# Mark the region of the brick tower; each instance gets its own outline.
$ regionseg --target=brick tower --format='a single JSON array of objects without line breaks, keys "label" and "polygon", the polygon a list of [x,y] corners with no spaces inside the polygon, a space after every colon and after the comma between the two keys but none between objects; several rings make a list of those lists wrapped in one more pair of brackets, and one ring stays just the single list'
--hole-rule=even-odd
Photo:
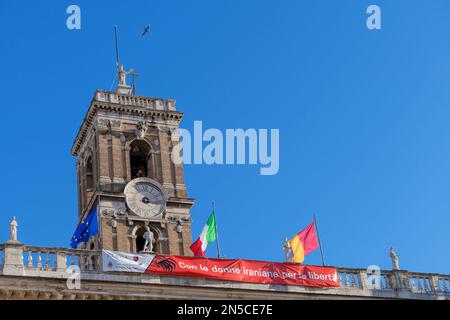
[{"label": "brick tower", "polygon": [[182,164],[174,163],[171,159],[171,151],[180,141],[174,132],[179,126],[183,113],[176,111],[175,100],[137,96],[133,92],[132,88],[126,84],[126,74],[121,65],[118,66],[119,84],[115,92],[97,90],[73,144],[71,152],[77,159],[79,221],[85,218],[93,209],[97,207],[99,226],[99,234],[81,247],[88,249],[103,249],[130,252],[141,252],[145,243],[144,234],[148,226],[153,234],[154,252],[162,254],[191,255],[189,247],[191,243],[191,223],[190,210],[195,200],[188,197],[184,181]]}]

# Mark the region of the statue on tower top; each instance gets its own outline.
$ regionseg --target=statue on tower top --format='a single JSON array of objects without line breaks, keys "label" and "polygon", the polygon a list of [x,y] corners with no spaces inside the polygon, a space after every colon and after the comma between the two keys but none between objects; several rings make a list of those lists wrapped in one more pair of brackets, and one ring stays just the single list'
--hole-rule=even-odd
[{"label": "statue on tower top", "polygon": [[[119,59],[119,54],[118,37],[117,26],[115,26],[115,35],[116,57],[116,61],[118,76],[118,85],[116,91],[117,93],[126,94],[132,94],[134,90],[132,86],[128,86],[126,83],[126,79],[127,73],[124,68]],[[134,80],[134,75],[133,78]]]},{"label": "statue on tower top", "polygon": [[119,64],[118,69],[119,81],[119,85],[122,86],[127,86],[126,81],[126,72],[123,67],[123,65]]},{"label": "statue on tower top", "polygon": [[16,220],[15,215],[10,223],[10,241],[17,241],[17,230],[18,224]]},{"label": "statue on tower top", "polygon": [[118,85],[116,91],[117,93],[126,94],[132,94],[133,92],[133,87],[128,85],[127,86],[126,80],[127,72],[124,70],[123,65],[119,64],[118,67],[118,76],[119,80]]}]

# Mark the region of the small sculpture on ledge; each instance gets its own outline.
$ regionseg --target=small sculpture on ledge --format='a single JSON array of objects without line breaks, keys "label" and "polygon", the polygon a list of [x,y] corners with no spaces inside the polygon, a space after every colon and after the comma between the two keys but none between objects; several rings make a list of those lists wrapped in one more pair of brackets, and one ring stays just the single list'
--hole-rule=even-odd
[{"label": "small sculpture on ledge", "polygon": [[142,140],[144,139],[149,127],[148,123],[146,121],[142,121],[137,124],[136,135],[136,136],[138,140]]},{"label": "small sculpture on ledge", "polygon": [[17,237],[17,230],[18,224],[16,220],[15,215],[10,223],[10,237],[9,241],[12,242],[18,242]]},{"label": "small sculpture on ledge", "polygon": [[293,262],[293,253],[292,248],[288,239],[286,237],[285,240],[283,247],[283,250],[285,254],[285,261],[288,262]]},{"label": "small sculpture on ledge", "polygon": [[398,260],[399,255],[396,254],[393,247],[390,247],[390,255],[392,262],[393,270],[400,270],[399,263],[399,258]]},{"label": "small sculpture on ledge", "polygon": [[145,240],[144,249],[143,247],[143,252],[153,253],[153,247],[154,237],[153,233],[150,229],[149,226],[146,226],[146,231],[143,236]]}]

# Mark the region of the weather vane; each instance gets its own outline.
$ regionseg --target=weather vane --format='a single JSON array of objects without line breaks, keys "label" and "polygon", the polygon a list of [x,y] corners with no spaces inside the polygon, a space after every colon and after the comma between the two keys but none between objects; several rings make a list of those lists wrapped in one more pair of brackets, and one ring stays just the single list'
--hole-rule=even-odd
[{"label": "weather vane", "polygon": [[[131,94],[136,95],[136,79],[138,75],[135,70],[136,69],[130,68],[129,70],[125,70],[123,66],[120,62],[119,50],[118,37],[118,27],[117,24],[114,28],[115,34],[115,40],[116,62],[118,82],[117,92],[122,93]],[[151,25],[148,24],[143,30],[141,37],[150,36],[152,35]],[[126,78],[128,75],[132,77],[132,81],[131,86],[128,86],[126,82]],[[114,79],[113,82],[114,84]]]}]

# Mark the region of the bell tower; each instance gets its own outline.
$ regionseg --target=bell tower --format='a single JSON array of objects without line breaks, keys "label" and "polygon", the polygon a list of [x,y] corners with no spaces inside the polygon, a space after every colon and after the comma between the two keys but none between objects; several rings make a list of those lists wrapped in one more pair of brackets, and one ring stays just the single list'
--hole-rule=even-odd
[{"label": "bell tower", "polygon": [[145,250],[146,231],[151,230],[152,240],[151,251],[162,254],[191,255],[191,223],[190,210],[195,200],[188,197],[181,164],[171,161],[171,151],[180,141],[176,131],[184,114],[177,111],[175,100],[140,96],[134,95],[134,90],[126,84],[126,74],[122,66],[118,65],[119,84],[115,92],[98,90],[95,93],[71,150],[72,154],[77,158],[76,167],[78,180],[78,214],[79,222],[83,219],[97,206],[98,211],[99,234],[81,246],[87,249],[102,249],[129,252],[139,252]]}]

